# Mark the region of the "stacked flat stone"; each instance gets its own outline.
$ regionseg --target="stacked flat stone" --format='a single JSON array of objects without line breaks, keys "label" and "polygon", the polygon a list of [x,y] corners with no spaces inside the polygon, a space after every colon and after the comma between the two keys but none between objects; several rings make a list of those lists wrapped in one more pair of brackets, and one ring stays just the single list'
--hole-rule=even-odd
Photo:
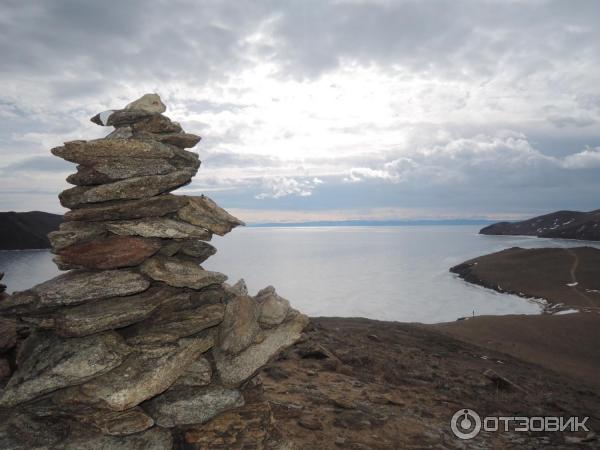
[{"label": "stacked flat stone", "polygon": [[[296,311],[269,286],[251,298],[242,280],[230,287],[224,274],[204,270],[200,265],[217,250],[207,242],[213,234],[224,235],[242,223],[205,196],[173,195],[172,191],[190,182],[201,164],[196,153],[185,149],[195,146],[201,138],[184,132],[180,126],[162,114],[166,109],[157,94],[147,94],[124,108],[102,113],[90,119],[99,125],[116,127],[105,139],[68,142],[51,153],[77,165],[77,172],[66,179],[76,186],[60,193],[60,202],[69,209],[59,230],[49,235],[57,266],[68,272],[23,292],[0,295],[0,378],[0,448],[82,448],[171,449],[175,442],[186,441],[187,448],[222,448],[188,436],[208,436],[203,430],[217,414],[244,409],[245,391],[255,373],[282,349],[297,341],[308,319]],[[248,444],[238,428],[226,441],[229,449]]]}]

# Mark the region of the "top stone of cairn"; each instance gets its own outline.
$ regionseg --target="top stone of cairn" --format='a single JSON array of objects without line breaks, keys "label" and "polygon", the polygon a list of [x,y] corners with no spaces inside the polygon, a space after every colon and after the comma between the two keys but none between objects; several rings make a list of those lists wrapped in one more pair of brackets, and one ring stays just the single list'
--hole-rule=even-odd
[{"label": "top stone of cairn", "polygon": [[100,113],[91,118],[91,121],[102,126],[115,126],[124,125],[136,122],[145,117],[155,114],[160,114],[166,111],[166,106],[161,100],[157,93],[149,93],[130,103],[124,108],[120,110],[108,110]]},{"label": "top stone of cairn", "polygon": [[151,113],[162,113],[166,111],[166,106],[161,100],[157,93],[150,93],[144,95],[138,99],[128,104],[125,108],[127,110],[139,110]]}]

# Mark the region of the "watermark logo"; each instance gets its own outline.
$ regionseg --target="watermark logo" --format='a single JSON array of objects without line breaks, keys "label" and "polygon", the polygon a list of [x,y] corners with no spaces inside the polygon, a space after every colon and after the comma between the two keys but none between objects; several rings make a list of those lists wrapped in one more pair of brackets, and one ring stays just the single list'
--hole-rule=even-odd
[{"label": "watermark logo", "polygon": [[476,411],[469,409],[460,409],[453,414],[451,421],[451,428],[454,435],[460,439],[467,440],[472,439],[478,435],[481,431],[488,432],[563,432],[565,431],[574,432],[582,431],[589,432],[586,423],[589,417],[582,417],[534,416],[531,417],[521,416],[512,417],[508,416],[489,416],[482,418]]},{"label": "watermark logo", "polygon": [[482,422],[478,413],[470,409],[463,409],[456,411],[451,420],[451,428],[455,436],[461,439],[466,440],[471,439],[478,435],[481,430]]}]

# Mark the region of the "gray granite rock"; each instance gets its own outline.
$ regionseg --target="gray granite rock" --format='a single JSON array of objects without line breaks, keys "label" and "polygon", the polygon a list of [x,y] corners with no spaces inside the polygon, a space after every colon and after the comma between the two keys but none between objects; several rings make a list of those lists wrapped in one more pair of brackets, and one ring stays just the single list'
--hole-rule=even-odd
[{"label": "gray granite rock", "polygon": [[231,294],[224,289],[222,283],[198,290],[193,290],[185,289],[184,291],[189,294],[189,297],[179,298],[175,301],[171,301],[160,306],[153,318],[163,322],[163,318],[173,317],[173,313],[177,312],[185,316],[189,310],[195,310],[209,305],[213,305],[217,304],[222,305],[226,304],[232,298]]},{"label": "gray granite rock", "polygon": [[163,241],[163,245],[159,251],[157,255],[168,256],[173,256],[181,250],[182,242],[181,240],[173,240],[165,239]]},{"label": "gray granite rock", "polygon": [[[175,212],[187,203],[187,199],[182,196],[178,196],[171,194],[163,194],[158,196],[136,200],[124,201],[120,201],[95,205],[88,205],[79,209],[67,212],[64,217],[66,221],[101,221],[124,220],[153,217],[160,217]],[[61,224],[62,226],[69,222]]]},{"label": "gray granite rock", "polygon": [[197,360],[193,362],[181,376],[177,380],[172,386],[173,389],[185,386],[192,387],[200,387],[209,385],[212,380],[212,368],[208,359],[201,355]]},{"label": "gray granite rock", "polygon": [[246,295],[241,295],[227,303],[223,320],[219,330],[218,343],[218,349],[225,354],[237,354],[252,344],[259,330],[257,315],[256,302],[250,297]]},{"label": "gray granite rock", "polygon": [[164,282],[175,287],[188,287],[194,289],[201,289],[213,285],[219,285],[228,278],[219,272],[206,271],[196,264],[190,261],[181,260],[173,257],[154,256],[141,265],[141,272],[155,280]]},{"label": "gray granite rock", "polygon": [[151,197],[158,195],[162,193],[174,190],[190,182],[193,175],[189,170],[179,170],[168,174],[131,178],[107,184],[95,186],[77,186],[64,191],[58,196],[63,206],[71,209],[75,209],[89,203],[97,203],[115,200],[127,200]]},{"label": "gray granite rock", "polygon": [[240,279],[233,285],[228,288],[237,295],[248,295],[248,289],[246,283],[244,279]]},{"label": "gray granite rock", "polygon": [[152,217],[126,221],[114,222],[107,224],[108,230],[115,234],[124,235],[132,235],[170,239],[180,239],[191,238],[209,240],[211,239],[211,233],[205,229],[192,225],[188,223],[162,217]]},{"label": "gray granite rock", "polygon": [[198,154],[171,145],[167,145],[173,153],[174,157],[169,160],[171,164],[180,169],[184,169],[193,170],[194,175],[201,164]]},{"label": "gray granite rock", "polygon": [[173,145],[179,148],[185,149],[186,148],[192,148],[199,143],[201,139],[198,135],[183,132],[173,133],[153,134],[155,133],[138,132],[135,136],[142,139],[155,140],[162,143]]},{"label": "gray granite rock", "polygon": [[181,247],[178,253],[190,257],[195,258],[196,262],[201,263],[216,253],[216,248],[206,242],[199,240],[186,240],[181,242]]},{"label": "gray granite rock", "polygon": [[59,306],[75,305],[94,300],[98,300],[113,297],[130,295],[145,291],[150,285],[149,280],[139,273],[129,270],[108,270],[99,272],[79,271],[72,271],[54,278],[38,285],[26,291],[16,293],[6,300],[0,303],[0,311],[25,313],[40,310],[49,309]]},{"label": "gray granite rock", "polygon": [[225,388],[217,386],[210,386],[205,388],[190,387],[173,390],[169,390],[147,402],[143,406],[159,426],[168,428],[176,426],[204,423],[224,411],[244,405],[244,400],[242,395],[238,390]]},{"label": "gray granite rock", "polygon": [[[116,297],[95,301],[72,307],[62,308],[57,311],[38,320],[38,327],[52,329],[59,335],[66,337],[78,337],[109,330],[122,328],[143,320],[147,318],[162,304],[177,300],[181,296],[189,295],[167,287],[153,287],[140,294],[123,297]],[[23,319],[36,323],[36,317]]]},{"label": "gray granite rock", "polygon": [[79,243],[88,241],[105,236],[107,233],[104,224],[92,223],[77,221],[72,222],[64,222],[60,224],[59,229],[48,234],[48,237],[55,253],[69,246]]},{"label": "gray granite rock", "polygon": [[121,365],[109,372],[81,385],[60,392],[55,399],[59,403],[78,403],[91,404],[117,411],[123,411],[131,408],[163,392],[175,382],[200,355],[211,348],[213,344],[212,337],[184,338],[177,344],[146,348],[129,355]]},{"label": "gray granite rock", "polygon": [[206,229],[221,236],[225,235],[235,227],[239,225],[244,225],[244,223],[221,208],[213,201],[205,196],[194,197],[188,196],[189,203],[178,211],[177,215],[181,219],[192,224]]},{"label": "gray granite rock", "polygon": [[24,355],[19,361],[19,366],[7,385],[0,399],[0,406],[13,406],[40,396],[58,389],[83,383],[93,378],[103,374],[120,365],[131,350],[119,335],[113,332],[96,334],[82,338],[62,339],[50,332],[34,332],[25,342],[19,354]]},{"label": "gray granite rock", "polygon": [[222,383],[229,386],[236,386],[250,377],[259,369],[282,350],[296,342],[300,338],[302,331],[308,323],[308,318],[301,314],[294,312],[289,315],[287,320],[277,327],[268,330],[264,330],[264,338],[260,343],[256,343],[247,348],[237,355],[227,355],[218,348],[215,348],[214,353],[216,366]]},{"label": "gray granite rock", "polygon": [[258,304],[258,321],[262,327],[272,327],[281,324],[286,318],[291,308],[289,301],[283,298],[277,294],[273,286],[269,286],[259,291],[255,298]]},{"label": "gray granite rock", "polygon": [[152,158],[144,159],[142,164],[139,160],[132,159],[114,158],[103,158],[102,160],[78,166],[78,171],[67,178],[67,182],[76,185],[83,186],[104,184],[124,179],[143,176],[162,175],[177,171],[177,168],[164,159],[154,159]]},{"label": "gray granite rock", "polygon": [[[168,159],[174,157],[181,152],[176,153],[173,147],[154,141],[148,141],[133,139],[98,139],[87,141],[80,140],[67,142],[62,146],[54,148],[51,151],[54,155],[78,164],[91,164],[105,158],[163,159]],[[145,162],[139,161],[140,165]]]}]

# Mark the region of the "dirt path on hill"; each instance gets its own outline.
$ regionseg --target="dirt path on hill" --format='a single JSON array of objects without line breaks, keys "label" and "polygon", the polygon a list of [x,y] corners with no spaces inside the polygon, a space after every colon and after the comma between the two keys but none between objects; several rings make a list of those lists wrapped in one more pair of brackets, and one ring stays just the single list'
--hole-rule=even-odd
[{"label": "dirt path on hill", "polygon": [[588,306],[592,307],[596,306],[594,302],[586,293],[581,291],[577,277],[577,270],[580,264],[580,259],[577,253],[572,250],[571,248],[567,248],[566,251],[574,258],[573,263],[570,270],[571,282],[573,290],[577,293]]}]

